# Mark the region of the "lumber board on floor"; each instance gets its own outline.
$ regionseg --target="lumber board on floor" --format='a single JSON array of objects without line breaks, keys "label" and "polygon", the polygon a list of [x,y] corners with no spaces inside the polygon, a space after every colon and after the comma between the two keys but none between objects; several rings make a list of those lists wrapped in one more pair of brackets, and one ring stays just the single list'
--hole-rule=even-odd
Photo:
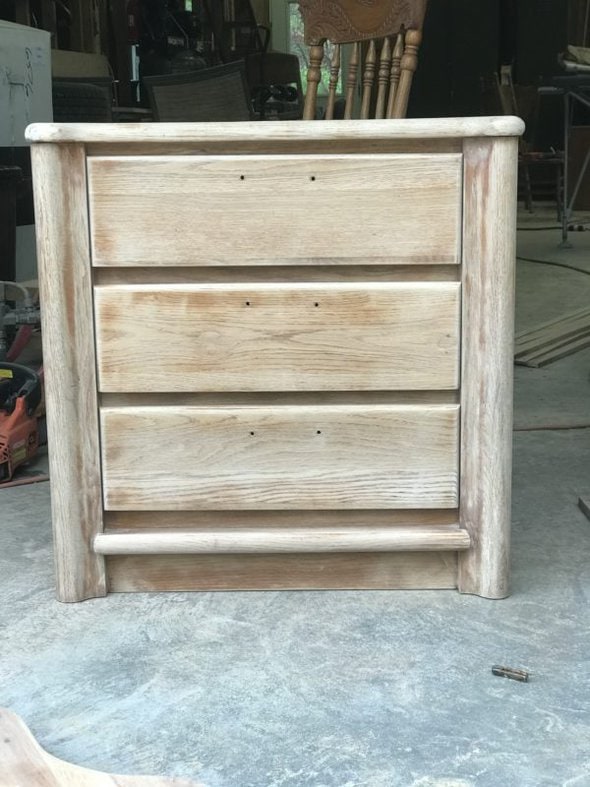
[{"label": "lumber board on floor", "polygon": [[553,320],[540,324],[529,330],[521,333],[515,338],[515,363],[537,368],[543,366],[579,351],[590,345],[590,308],[585,308],[559,317]]},{"label": "lumber board on floor", "polygon": [[198,787],[197,783],[184,780],[145,776],[117,776],[92,770],[65,762],[47,753],[37,742],[28,728],[18,716],[6,709],[0,708],[0,787]]},{"label": "lumber board on floor", "polygon": [[527,365],[536,368],[545,366],[555,361],[573,354],[590,346],[590,329],[587,334],[569,339],[566,343],[558,343],[544,353],[540,353],[529,359]]}]

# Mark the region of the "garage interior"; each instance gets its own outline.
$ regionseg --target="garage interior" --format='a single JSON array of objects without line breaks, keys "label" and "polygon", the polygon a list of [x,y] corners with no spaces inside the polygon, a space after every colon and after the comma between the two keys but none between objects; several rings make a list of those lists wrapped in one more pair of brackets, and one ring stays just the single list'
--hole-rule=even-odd
[{"label": "garage interior", "polygon": [[[55,601],[47,446],[0,485],[0,705],[21,716],[44,749],[64,761],[106,772],[186,778],[206,787],[466,787],[590,785],[590,682],[588,605],[590,590],[590,310],[590,174],[583,174],[590,146],[590,70],[580,61],[569,72],[562,63],[590,45],[588,1],[434,0],[429,4],[407,118],[429,118],[519,114],[528,125],[519,153],[516,284],[511,575],[510,597],[497,601],[441,590],[376,590],[159,593],[119,593],[75,605]],[[243,61],[255,63],[246,112],[256,121],[302,117],[306,69],[287,84],[255,84],[266,55],[288,50],[306,64],[293,4],[274,0],[242,3],[76,2],[0,0],[0,20],[46,31],[48,55],[38,116],[28,120],[158,122],[153,94],[159,81]],[[36,268],[28,149],[9,125],[0,125],[0,186],[3,262],[0,278],[26,286],[37,312]],[[37,370],[43,364],[38,317],[30,322],[17,362]],[[19,293],[5,283],[1,315],[7,328],[4,357],[18,332],[10,315],[20,308]],[[527,671],[527,682],[501,679],[491,672],[499,664]],[[571,126],[564,135],[564,96],[571,90],[589,103],[570,96]],[[2,116],[14,98],[14,86],[2,91]],[[268,245],[273,243],[272,214],[269,210]]]}]

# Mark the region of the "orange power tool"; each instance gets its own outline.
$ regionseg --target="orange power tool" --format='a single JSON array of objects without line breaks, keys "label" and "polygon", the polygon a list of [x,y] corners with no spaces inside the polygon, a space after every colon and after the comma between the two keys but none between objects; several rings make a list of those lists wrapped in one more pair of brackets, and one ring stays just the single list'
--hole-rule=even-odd
[{"label": "orange power tool", "polygon": [[25,366],[0,361],[0,484],[10,481],[17,467],[33,458],[37,453],[39,446],[38,411],[42,398],[42,386],[40,377],[35,371]]}]

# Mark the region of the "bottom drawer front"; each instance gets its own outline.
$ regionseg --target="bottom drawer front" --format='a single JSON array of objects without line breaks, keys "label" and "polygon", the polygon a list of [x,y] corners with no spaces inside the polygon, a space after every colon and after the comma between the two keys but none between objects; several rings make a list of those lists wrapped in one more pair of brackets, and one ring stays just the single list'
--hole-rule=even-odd
[{"label": "bottom drawer front", "polygon": [[102,408],[101,415],[104,503],[106,510],[276,509],[453,508],[458,502],[458,405],[342,405],[338,406],[210,407],[193,406]]}]

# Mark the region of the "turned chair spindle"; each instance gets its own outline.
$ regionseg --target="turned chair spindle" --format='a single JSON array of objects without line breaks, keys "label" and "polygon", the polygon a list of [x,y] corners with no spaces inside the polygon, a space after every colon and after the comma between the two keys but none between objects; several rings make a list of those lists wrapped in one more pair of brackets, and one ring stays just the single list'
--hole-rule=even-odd
[{"label": "turned chair spindle", "polygon": [[[318,97],[322,76],[322,64],[326,55],[325,46],[329,41],[332,46],[328,69],[327,100],[324,118],[334,119],[339,84],[341,80],[344,100],[344,118],[404,118],[406,114],[413,77],[418,65],[418,52],[422,38],[422,29],[427,0],[412,0],[406,3],[399,0],[379,0],[370,7],[358,0],[334,0],[328,4],[313,0],[299,0],[305,27],[305,35],[310,51],[304,119],[315,119],[318,115]],[[359,88],[360,92],[358,108],[356,99]]]}]

